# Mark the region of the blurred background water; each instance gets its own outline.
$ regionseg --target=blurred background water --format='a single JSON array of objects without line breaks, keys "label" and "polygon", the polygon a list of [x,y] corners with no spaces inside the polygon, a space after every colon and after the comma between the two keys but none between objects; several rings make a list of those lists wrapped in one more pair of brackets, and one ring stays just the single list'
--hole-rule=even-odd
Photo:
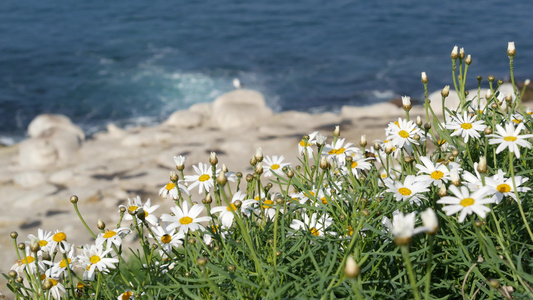
[{"label": "blurred background water", "polygon": [[37,115],[43,113],[65,114],[90,134],[103,129],[110,122],[122,126],[158,124],[173,112],[197,103],[213,101],[216,97],[233,89],[232,80],[237,77],[248,87],[263,92],[269,106],[276,111],[295,110],[311,112],[338,111],[344,105],[365,105],[386,101],[401,95],[423,98],[423,87],[420,81],[420,71],[428,72],[430,92],[451,83],[450,53],[454,45],[462,47],[474,58],[469,73],[470,86],[475,88],[477,75],[508,79],[507,41],[515,41],[517,49],[516,76],[522,80],[530,76],[533,69],[533,1],[417,1],[413,0],[353,1],[296,0],[290,1],[236,1],[216,0],[194,1],[29,1],[3,0],[0,4],[0,143],[9,144],[24,138],[27,125]]}]

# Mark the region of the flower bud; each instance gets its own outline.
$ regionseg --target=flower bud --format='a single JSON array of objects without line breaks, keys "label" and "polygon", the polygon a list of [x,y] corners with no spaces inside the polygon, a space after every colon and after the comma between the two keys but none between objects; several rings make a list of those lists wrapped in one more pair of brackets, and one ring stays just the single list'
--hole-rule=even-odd
[{"label": "flower bud", "polygon": [[30,243],[30,249],[33,253],[37,253],[41,248],[40,244],[38,239],[34,237],[32,237]]},{"label": "flower bud", "polygon": [[452,50],[451,55],[451,59],[457,59],[458,55],[458,47],[456,44]]},{"label": "flower bud", "polygon": [[100,219],[98,219],[97,224],[97,228],[100,230],[104,230],[106,226],[104,222]]},{"label": "flower bud", "polygon": [[258,147],[256,150],[255,156],[254,156],[257,162],[262,162],[263,158],[263,152],[261,147]]},{"label": "flower bud", "polygon": [[455,157],[459,156],[460,153],[459,150],[455,149],[452,150],[452,155]]},{"label": "flower bud", "polygon": [[512,101],[512,94],[508,93],[505,97],[505,101],[508,103],[511,103]]},{"label": "flower bud", "polygon": [[10,236],[12,239],[16,239],[18,236],[18,232],[14,231],[10,233]]},{"label": "flower bud", "polygon": [[488,80],[489,82],[493,82],[495,79],[495,77],[491,75],[489,77],[488,75]]},{"label": "flower bud", "polygon": [[205,266],[207,264],[208,260],[206,257],[202,257],[197,259],[197,264],[200,266]]},{"label": "flower bud", "polygon": [[432,126],[431,123],[425,123],[424,125],[424,129],[427,131],[429,131],[430,130]]},{"label": "flower bud", "polygon": [[378,141],[376,140],[374,140],[373,145],[374,149],[377,151],[381,149],[381,147]]},{"label": "flower bud", "polygon": [[236,266],[234,265],[228,265],[227,268],[228,272],[232,273],[235,272]]},{"label": "flower bud", "polygon": [[451,86],[447,85],[441,90],[441,93],[442,97],[446,98],[447,96],[448,98],[449,94],[450,87]]},{"label": "flower bud", "polygon": [[320,147],[324,145],[327,139],[328,138],[323,135],[319,134],[318,134],[315,139],[316,141],[317,146]]},{"label": "flower bud", "polygon": [[496,279],[490,279],[489,282],[489,286],[493,287],[491,288],[496,288],[496,289],[500,287],[500,284],[498,280]]},{"label": "flower bud", "polygon": [[250,160],[250,164],[251,166],[255,166],[257,163],[257,161],[254,155]]},{"label": "flower bud", "polygon": [[357,263],[352,255],[349,255],[347,258],[344,270],[344,273],[347,278],[352,278],[350,279],[356,278],[358,277],[360,273],[360,269]]},{"label": "flower bud", "polygon": [[225,172],[220,172],[216,179],[217,183],[217,184],[221,185],[225,185],[227,182],[227,178],[225,174]]},{"label": "flower bud", "polygon": [[170,181],[175,182],[177,182],[179,179],[179,177],[176,172],[172,171],[170,173]]},{"label": "flower bud", "polygon": [[428,82],[428,78],[426,74],[426,72],[422,72],[421,75],[421,81],[423,84],[427,84]]},{"label": "flower bud", "polygon": [[470,54],[466,57],[465,62],[466,65],[470,65],[472,61],[471,55]]},{"label": "flower bud", "polygon": [[393,141],[390,141],[385,144],[385,153],[389,155],[393,152],[394,148],[392,142]]},{"label": "flower bud", "polygon": [[218,159],[216,155],[216,152],[211,152],[209,161],[212,166],[214,166],[218,163]]},{"label": "flower bud", "polygon": [[11,278],[14,278],[18,275],[16,271],[15,270],[11,270],[8,272],[8,276]]},{"label": "flower bud", "polygon": [[401,97],[402,101],[402,106],[405,111],[410,111],[412,107],[411,100],[412,99],[408,96],[403,96]]},{"label": "flower bud", "polygon": [[438,191],[438,195],[441,197],[443,197],[447,196],[447,189],[445,185],[443,184],[442,184]]},{"label": "flower bud", "polygon": [[367,144],[367,142],[366,135],[362,135],[360,141],[360,145],[361,147],[365,147]]},{"label": "flower bud", "polygon": [[456,186],[460,186],[461,184],[461,180],[459,175],[457,171],[453,170],[450,173],[451,182]]},{"label": "flower bud", "polygon": [[425,211],[420,214],[423,224],[423,226],[427,228],[427,234],[434,235],[438,230],[438,220],[436,215],[434,211],[431,207],[428,207]]},{"label": "flower bud", "polygon": [[329,164],[326,157],[325,156],[321,156],[320,158],[319,165],[321,169],[325,170],[329,168]]},{"label": "flower bud", "polygon": [[477,166],[477,171],[480,173],[487,173],[487,161],[485,156],[481,156],[479,162]]},{"label": "flower bud", "polygon": [[254,178],[252,174],[247,174],[245,179],[246,179],[247,182],[249,182],[253,181]]},{"label": "flower bud", "polygon": [[337,136],[336,137],[340,136],[340,126],[336,125],[338,126],[335,126],[335,130],[333,132],[333,136]]},{"label": "flower bud", "polygon": [[50,290],[53,286],[53,285],[52,281],[48,278],[46,278],[42,284],[43,289],[46,290]]},{"label": "flower bud", "polygon": [[263,169],[262,164],[261,162],[258,162],[255,167],[255,173],[259,175],[261,175],[263,173]]},{"label": "flower bud", "polygon": [[235,200],[233,203],[233,204],[236,208],[240,208],[242,205],[242,201],[240,200]]},{"label": "flower bud", "polygon": [[70,202],[74,204],[78,202],[78,197],[76,195],[72,195],[70,198]]},{"label": "flower bud", "polygon": [[465,55],[465,52],[463,47],[461,47],[459,51],[459,57],[460,59],[464,59]]},{"label": "flower bud", "polygon": [[136,213],[137,218],[142,221],[145,220],[146,215],[147,215],[143,208],[139,208]]},{"label": "flower bud", "polygon": [[212,198],[211,194],[208,193],[202,202],[205,204],[211,204],[212,202]]},{"label": "flower bud", "polygon": [[224,173],[227,173],[229,171],[226,165],[224,163],[222,166],[222,170],[220,170]]},{"label": "flower bud", "polygon": [[177,170],[179,171],[183,171],[185,169],[185,165],[186,157],[185,157],[181,155],[177,156],[174,156],[174,160],[176,165]]},{"label": "flower bud", "polygon": [[508,46],[507,53],[509,57],[514,57],[516,54],[516,50],[514,41],[512,42],[508,42]]},{"label": "flower bud", "polygon": [[417,126],[421,126],[422,124],[422,119],[420,115],[419,114],[416,118],[416,122]]},{"label": "flower bud", "polygon": [[530,83],[530,79],[526,79],[524,82],[524,86],[528,86]]}]

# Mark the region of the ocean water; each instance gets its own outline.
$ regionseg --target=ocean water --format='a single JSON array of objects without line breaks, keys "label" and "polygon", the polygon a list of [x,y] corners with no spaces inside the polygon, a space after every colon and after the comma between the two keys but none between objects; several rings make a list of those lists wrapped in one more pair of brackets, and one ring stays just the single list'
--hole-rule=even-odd
[{"label": "ocean water", "polygon": [[269,106],[276,111],[295,110],[311,112],[338,111],[344,105],[368,105],[404,95],[419,99],[424,94],[419,72],[428,73],[430,91],[438,90],[451,82],[450,53],[454,45],[464,47],[467,54],[472,54],[473,62],[469,69],[469,80],[473,88],[477,75],[507,78],[509,73],[506,51],[508,41],[515,41],[517,49],[515,77],[522,80],[533,76],[533,1],[416,1],[412,0],[348,1],[297,0],[291,1],[236,1],[216,0],[194,1],[27,1],[3,0],[0,4],[0,143],[9,144],[24,138],[27,125],[39,113],[57,113],[66,115],[90,134],[103,129],[110,121],[124,127],[141,124],[152,125],[162,121],[174,111],[187,108],[196,103],[212,101],[218,96],[233,89],[232,79],[238,77],[246,87],[263,92]]}]

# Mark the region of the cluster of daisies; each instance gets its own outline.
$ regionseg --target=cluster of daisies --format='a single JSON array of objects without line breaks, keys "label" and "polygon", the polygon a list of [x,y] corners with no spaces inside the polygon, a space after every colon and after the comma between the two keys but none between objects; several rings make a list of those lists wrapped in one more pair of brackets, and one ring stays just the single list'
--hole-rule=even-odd
[{"label": "cluster of daisies", "polygon": [[[287,192],[253,188],[243,191],[238,188],[242,174],[227,171],[226,165],[219,166],[216,154],[212,153],[208,164],[192,165],[194,175],[184,175],[186,157],[180,156],[174,157],[179,174],[171,172],[170,181],[159,190],[161,198],[173,200],[176,204],[168,214],[156,215],[159,205],[153,205],[149,199],[143,203],[140,197],[129,199],[127,204],[120,207],[121,221],[131,221],[130,226],[107,229],[96,236],[94,244],[77,247],[68,243],[64,231],[49,232],[39,229],[37,237],[32,235],[20,248],[22,255],[12,268],[20,277],[25,273],[36,275],[44,282],[52,282],[48,293],[56,300],[66,293],[62,282],[75,267],[83,270],[82,281],[93,281],[98,273],[107,274],[119,264],[117,249],[121,248],[123,238],[140,225],[147,227],[146,234],[156,245],[161,257],[171,260],[177,248],[183,246],[185,239],[191,236],[201,237],[206,246],[211,245],[218,235],[223,238],[235,228],[236,218],[251,218],[267,222],[288,211],[295,212],[289,225],[293,229],[289,236],[304,232],[319,237],[327,234],[351,236],[353,231],[341,233],[333,225],[334,205],[349,205],[350,200],[342,191],[353,191],[352,180],[365,180],[374,173],[377,186],[370,198],[380,198],[410,203],[402,208],[412,212],[393,211],[391,219],[383,215],[381,222],[387,235],[391,235],[399,246],[408,243],[413,235],[421,232],[434,233],[439,229],[435,210],[441,208],[448,216],[457,215],[460,224],[472,213],[483,219],[491,210],[491,205],[497,205],[506,198],[520,202],[519,194],[531,190],[526,185],[528,178],[507,173],[495,166],[493,174],[489,174],[485,157],[487,149],[493,145],[495,155],[507,150],[510,158],[520,158],[520,148],[532,148],[529,140],[533,135],[525,133],[526,129],[524,124],[529,117],[514,112],[497,124],[487,124],[481,118],[476,107],[472,112],[467,111],[448,116],[440,129],[446,131],[452,140],[446,142],[437,140],[429,127],[423,127],[422,122],[399,118],[385,129],[386,139],[367,147],[366,137],[361,137],[360,148],[340,137],[340,128],[335,128],[333,141],[329,144],[326,137],[316,131],[306,136],[297,145],[302,164],[316,163],[315,168],[327,175],[328,180],[319,181],[304,174],[295,175],[302,183],[299,188],[287,188]],[[279,179],[295,176],[293,169],[283,156],[264,156],[260,148],[251,160],[255,170],[250,178],[269,177],[280,183]],[[460,156],[457,150],[459,144],[463,145],[474,144],[480,147],[465,147],[470,151],[479,151]],[[224,185],[228,182],[237,182],[237,190],[225,192]],[[203,200],[202,204],[195,203],[193,192],[196,188]],[[427,209],[420,213],[422,226],[416,227],[416,216],[423,206]],[[431,155],[425,155],[428,143],[437,148]],[[134,294],[127,289],[118,299],[127,299]],[[481,158],[478,162],[468,161],[472,156]],[[430,201],[439,195],[436,205]],[[410,100],[405,96],[404,103]],[[491,125],[496,128],[493,134]]]}]

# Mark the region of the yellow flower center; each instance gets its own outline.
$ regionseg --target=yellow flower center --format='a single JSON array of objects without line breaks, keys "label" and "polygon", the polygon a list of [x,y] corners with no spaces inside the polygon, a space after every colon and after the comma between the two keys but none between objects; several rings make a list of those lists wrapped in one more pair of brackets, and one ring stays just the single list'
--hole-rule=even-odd
[{"label": "yellow flower center", "polygon": [[407,131],[403,130],[402,130],[397,133],[403,138],[407,138],[409,137],[409,133]]},{"label": "yellow flower center", "polygon": [[69,258],[66,259],[68,260],[63,259],[60,263],[60,265],[59,263],[60,268],[66,268],[67,266],[67,261],[69,266],[71,263],[71,259]]},{"label": "yellow flower center", "polygon": [[132,205],[134,206],[129,206],[128,209],[129,213],[134,213],[138,208],[138,206]]},{"label": "yellow flower center", "polygon": [[207,181],[210,177],[209,175],[205,174],[204,174],[199,177],[199,181],[203,182]]},{"label": "yellow flower center", "polygon": [[62,232],[59,232],[57,233],[53,236],[53,240],[58,243],[64,241],[66,238],[66,234]]},{"label": "yellow flower center", "polygon": [[465,198],[460,201],[460,205],[464,206],[462,207],[467,207],[473,205],[475,201],[474,200],[473,198]]},{"label": "yellow flower center", "polygon": [[177,186],[172,182],[169,183],[165,186],[166,190],[170,191],[171,190],[175,188]]},{"label": "yellow flower center", "polygon": [[511,191],[511,187],[509,185],[504,183],[505,184],[502,184],[498,185],[496,189],[501,193],[507,193]]},{"label": "yellow flower center", "polygon": [[472,128],[472,124],[470,123],[462,123],[461,126],[461,128],[467,130]]},{"label": "yellow flower center", "polygon": [[316,236],[319,236],[319,232],[318,229],[314,228],[313,228],[310,230],[312,232],[310,233]]},{"label": "yellow flower center", "polygon": [[99,256],[95,255],[94,255],[90,257],[90,262],[93,264],[97,263],[102,259]]},{"label": "yellow flower center", "polygon": [[40,240],[39,243],[40,246],[43,247],[47,245],[49,243],[45,240]]},{"label": "yellow flower center", "polygon": [[227,210],[230,211],[235,211],[237,210],[236,206],[232,203],[231,202],[229,206],[227,206]]},{"label": "yellow flower center", "polygon": [[321,201],[324,205],[328,204],[328,202],[326,198],[324,196],[323,198],[322,196]]},{"label": "yellow flower center", "polygon": [[307,141],[303,140],[301,140],[299,144],[300,144],[300,146],[304,147],[308,146],[308,145]]},{"label": "yellow flower center", "polygon": [[161,241],[166,244],[170,243],[172,239],[170,235],[169,234],[165,234],[161,237]]},{"label": "yellow flower center", "polygon": [[278,164],[274,164],[270,167],[272,170],[276,170],[279,169],[280,165]]},{"label": "yellow flower center", "polygon": [[504,140],[509,142],[513,142],[517,140],[517,137],[513,136],[508,136],[504,137]]},{"label": "yellow flower center", "polygon": [[110,238],[116,235],[116,232],[112,231],[106,231],[103,236],[103,237],[107,239],[108,238]]},{"label": "yellow flower center", "polygon": [[351,164],[351,167],[352,169],[357,167],[358,165],[359,164],[355,161],[354,160]]},{"label": "yellow flower center", "polygon": [[48,278],[53,285],[54,286],[56,286],[58,282],[55,280],[51,278]]},{"label": "yellow flower center", "polygon": [[183,217],[178,221],[183,225],[187,225],[191,223],[192,223],[193,219],[187,216]]},{"label": "yellow flower center", "polygon": [[345,152],[345,148],[342,147],[334,152],[338,155],[345,153],[343,152]]},{"label": "yellow flower center", "polygon": [[353,228],[350,226],[348,226],[348,229],[347,227],[349,235],[352,236],[354,232]]},{"label": "yellow flower center", "polygon": [[132,294],[132,292],[130,291],[126,291],[128,292],[124,292],[121,297],[122,300],[127,300],[131,298]]},{"label": "yellow flower center", "polygon": [[432,172],[430,176],[431,176],[431,178],[435,180],[439,180],[443,177],[444,173],[440,171],[436,170]]},{"label": "yellow flower center", "polygon": [[274,201],[270,200],[266,200],[262,203],[267,204],[262,206],[264,207],[262,208],[267,209],[272,207],[270,206],[274,204]]},{"label": "yellow flower center", "polygon": [[32,256],[28,256],[24,259],[22,259],[21,264],[18,265],[20,265],[28,263],[29,264],[35,261],[34,257]]},{"label": "yellow flower center", "polygon": [[439,145],[437,146],[441,146],[445,144],[446,142],[446,140],[444,139],[440,139],[442,140],[439,140],[437,144]]},{"label": "yellow flower center", "polygon": [[410,194],[412,193],[410,189],[403,187],[401,188],[399,188],[398,191],[401,195],[406,196],[412,195]]},{"label": "yellow flower center", "polygon": [[519,124],[523,121],[522,120],[516,119],[511,120],[517,124]]},{"label": "yellow flower center", "polygon": [[395,121],[394,124],[399,127],[400,126],[398,121]]}]

